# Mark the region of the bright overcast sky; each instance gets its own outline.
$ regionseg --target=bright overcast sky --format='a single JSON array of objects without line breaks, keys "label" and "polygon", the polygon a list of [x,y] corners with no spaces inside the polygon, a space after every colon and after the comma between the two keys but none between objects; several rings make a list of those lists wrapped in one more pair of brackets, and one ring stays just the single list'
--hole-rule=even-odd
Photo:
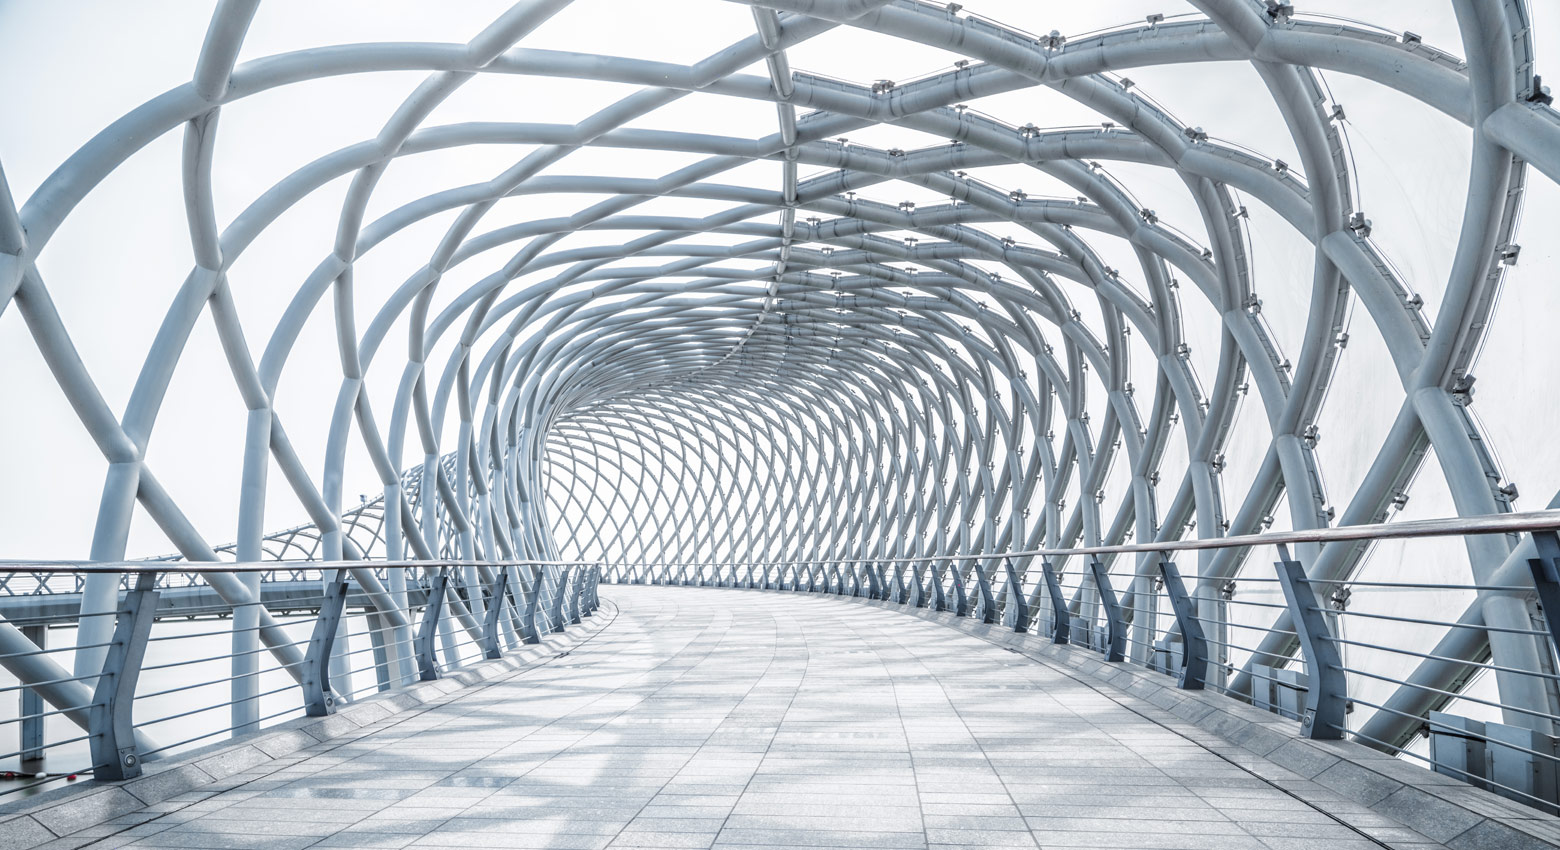
[{"label": "bright overcast sky", "polygon": [[[19,205],[75,150],[118,117],[190,78],[214,3],[191,0],[0,0],[0,164]],[[149,144],[106,179],[69,217],[38,263],[86,365],[113,409],[122,411],[156,330],[192,264],[180,185],[180,129]],[[1460,222],[1470,159],[1467,128],[1404,96],[1357,78],[1328,73],[1325,80],[1346,111],[1362,206],[1374,223],[1374,239],[1433,313],[1445,284]],[[0,314],[0,557],[85,557],[107,466],[50,377],[15,308]],[[1530,172],[1519,266],[1507,277],[1495,328],[1480,361],[1476,411],[1528,508],[1541,508],[1560,484],[1560,442],[1554,435],[1560,363],[1554,328],[1560,300],[1554,278],[1560,190]],[[425,74],[395,72],[338,77],[275,88],[222,109],[215,170],[217,220],[223,227],[272,184],[321,155],[372,137]],[[147,457],[161,480],[213,544],[233,540],[245,412],[209,321],[201,321],[171,386]],[[520,45],[689,64],[753,34],[748,8],[712,0],[577,0]],[[314,46],[375,41],[464,42],[506,8],[507,2],[268,1],[249,30],[239,62]],[[256,358],[293,291],[330,250],[349,176],[331,182],[281,217],[232,268],[230,278]],[[1221,63],[1131,71],[1137,86],[1184,121],[1272,158],[1299,161],[1279,116],[1248,64]],[[1346,494],[1358,483],[1402,401],[1397,378],[1373,329],[1350,343],[1332,391],[1349,401],[1330,404],[1321,421],[1323,473],[1330,490]],[[469,83],[437,108],[424,124],[496,121],[574,124],[633,90],[631,86],[489,74]],[[276,398],[293,442],[313,474],[324,465],[325,429],[341,377],[328,310],[320,310],[300,341]],[[792,69],[862,82],[908,79],[951,66],[956,55],[842,27],[789,51]],[[1252,207],[1256,289],[1268,304],[1266,316],[1286,353],[1296,352],[1311,281],[1312,248],[1270,212]],[[495,176],[530,150],[494,145],[406,157],[389,168],[367,211],[369,221],[414,198]],[[1172,0],[1072,2],[970,0],[965,9],[1034,33],[1068,34],[1193,10]],[[753,138],[775,133],[775,109],[769,104],[695,93],[629,125]],[[1413,30],[1427,43],[1462,54],[1451,5],[1443,0],[1300,0],[1300,11],[1362,17],[1393,32]],[[423,264],[453,218],[441,215],[407,229],[356,264],[359,291],[383,295]],[[1011,123],[1049,127],[1098,123],[1099,116],[1057,92],[1029,89],[968,104]],[[1167,170],[1123,164],[1110,169],[1161,220],[1207,242],[1184,186]],[[548,170],[547,174],[659,176],[703,158],[698,155],[605,149],[578,151]],[[554,195],[503,201],[483,226],[572,213],[600,198]],[[1237,502],[1267,442],[1255,430],[1231,444],[1230,501]],[[1560,18],[1548,1],[1535,3],[1538,68],[1559,68]],[[1040,195],[1074,193],[1030,169],[1010,166],[979,175],[990,182]],[[1436,472],[1425,472],[1406,516],[1435,516],[1454,511]],[[938,140],[911,130],[881,126],[858,134],[863,144],[914,149]],[[706,215],[723,203],[664,197],[637,209],[648,214]],[[280,528],[306,519],[296,501],[280,486],[271,488],[268,526]],[[719,181],[778,187],[779,164],[761,161],[721,176]],[[132,557],[172,550],[152,523],[138,518],[129,546]],[[361,451],[347,463],[349,502],[379,486]],[[922,199],[927,190],[881,184],[866,194],[878,200]],[[438,302],[491,269],[491,263],[454,272]],[[396,391],[393,374],[369,384],[380,411]],[[623,241],[622,233],[579,233],[566,247]],[[1106,257],[1130,258],[1123,245],[1096,244]],[[1189,325],[1217,321],[1194,310]],[[1519,395],[1542,384],[1544,398]],[[1212,362],[1197,363],[1205,381]]]}]

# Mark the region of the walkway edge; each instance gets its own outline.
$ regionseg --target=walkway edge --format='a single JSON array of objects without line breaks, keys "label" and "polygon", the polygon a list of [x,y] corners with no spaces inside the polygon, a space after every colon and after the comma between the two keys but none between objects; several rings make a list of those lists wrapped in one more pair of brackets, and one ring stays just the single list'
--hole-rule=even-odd
[{"label": "walkway edge", "polygon": [[84,782],[0,805],[0,850],[31,850],[42,845],[78,847],[131,826],[114,827],[109,821],[187,793],[211,789],[229,777],[264,764],[286,758],[315,745],[358,737],[372,726],[406,713],[442,704],[474,686],[491,684],[560,657],[603,631],[616,617],[617,607],[604,598],[599,609],[565,631],[544,635],[540,642],[506,653],[503,657],[474,664],[440,679],[378,693],[353,703],[328,717],[300,717],[253,733],[208,745],[166,760],[149,761],[142,777],[118,783]]},{"label": "walkway edge", "polygon": [[[1304,740],[1295,735],[1295,722],[1211,691],[1180,691],[1169,676],[1143,668],[1103,661],[1097,652],[1070,645],[1057,645],[1047,638],[923,608],[908,608],[892,602],[830,595],[821,598],[860,604],[933,622],[1040,661],[1069,669],[1163,710],[1177,718],[1303,778],[1301,782],[1279,778],[1272,783],[1318,809],[1349,823],[1349,814],[1335,812],[1340,797],[1348,804],[1362,806],[1400,826],[1457,850],[1535,850],[1560,846],[1560,821],[1544,813],[1353,742]],[[1349,824],[1368,834],[1379,826]],[[1183,736],[1187,730],[1170,728]]]}]

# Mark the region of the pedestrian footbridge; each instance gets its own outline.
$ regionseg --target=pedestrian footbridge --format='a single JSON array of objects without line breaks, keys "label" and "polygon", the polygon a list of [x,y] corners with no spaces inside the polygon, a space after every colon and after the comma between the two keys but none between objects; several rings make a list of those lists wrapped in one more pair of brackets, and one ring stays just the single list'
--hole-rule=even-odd
[{"label": "pedestrian footbridge", "polygon": [[145,3],[0,3],[0,843],[0,850],[686,847],[1507,848],[1560,847],[1560,286],[1560,115],[1552,101],[1555,0],[1360,3],[1356,0],[967,0],[467,0],[459,3],[211,0],[148,16]]}]

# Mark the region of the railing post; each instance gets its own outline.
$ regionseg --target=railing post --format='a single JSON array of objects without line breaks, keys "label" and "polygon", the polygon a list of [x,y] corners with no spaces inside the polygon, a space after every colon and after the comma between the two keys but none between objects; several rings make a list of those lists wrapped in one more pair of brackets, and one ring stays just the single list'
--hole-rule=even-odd
[{"label": "railing post", "polygon": [[335,711],[335,701],[329,683],[329,665],[348,591],[349,571],[338,569],[326,586],[305,658],[302,686],[305,711],[308,716],[327,716]]},{"label": "railing post", "polygon": [[497,659],[503,656],[498,637],[498,625],[504,606],[508,580],[508,571],[500,569],[498,572],[484,620],[483,641],[484,656],[489,659]]},{"label": "railing post", "polygon": [[525,597],[522,619],[523,626],[522,641],[528,644],[539,643],[540,635],[536,625],[537,613],[540,602],[543,575],[539,566],[535,565],[527,565],[531,573],[530,592]]},{"label": "railing post", "polygon": [[103,671],[97,679],[89,721],[94,778],[100,781],[118,781],[136,777],[142,774],[141,756],[136,750],[133,717],[134,693],[156,611],[159,595],[155,588],[156,573],[151,572],[138,573],[135,586],[126,596],[124,606],[118,616],[112,641],[105,658]]},{"label": "railing post", "polygon": [[905,603],[905,591],[902,579],[902,569],[896,561],[891,567],[887,567],[884,569],[892,569],[891,579],[888,583],[890,590],[890,601],[899,604]]},{"label": "railing post", "polygon": [[1323,613],[1301,563],[1291,558],[1287,545],[1279,544],[1278,549],[1280,560],[1275,564],[1307,666],[1308,680],[1305,708],[1302,715],[1301,736],[1314,739],[1339,739],[1344,736],[1347,685],[1339,653]]},{"label": "railing post", "polygon": [[1005,558],[1004,562],[1008,584],[1008,595],[1011,600],[1014,621],[1013,628],[1015,632],[1022,633],[1027,632],[1029,613],[1026,597],[1023,592],[1022,584],[1010,559]]},{"label": "railing post", "polygon": [[1209,653],[1207,641],[1200,623],[1197,618],[1195,604],[1187,592],[1177,567],[1167,558],[1158,556],[1158,567],[1177,622],[1183,645],[1183,657],[1178,682],[1178,688],[1189,690],[1202,690],[1205,684]]},{"label": "railing post", "polygon": [[948,609],[946,597],[942,585],[942,568],[937,561],[933,561],[928,571],[928,585],[931,589],[932,605],[934,611],[944,612]]},{"label": "railing post", "polygon": [[1054,620],[1052,634],[1053,644],[1068,644],[1070,635],[1070,617],[1055,570],[1050,562],[1042,559],[1041,564],[1042,574],[1052,606]]},{"label": "railing post", "polygon": [[956,617],[967,617],[971,613],[968,595],[965,590],[962,572],[961,568],[957,562],[950,562],[950,572],[951,584],[955,597],[955,611]]},{"label": "railing post", "polygon": [[552,613],[551,620],[553,632],[563,632],[563,591],[569,583],[569,572],[574,570],[565,566],[562,570],[557,583],[552,591]]},{"label": "railing post", "polygon": [[438,572],[430,577],[430,583],[426,594],[423,615],[415,641],[414,648],[419,668],[419,678],[423,681],[437,680],[440,676],[434,645],[435,638],[438,632],[438,623],[444,604],[448,581],[447,568],[441,567]]},{"label": "railing post", "polygon": [[1560,649],[1560,532],[1534,532],[1532,538],[1537,556],[1528,562],[1533,575],[1541,607],[1555,648]]},{"label": "railing post", "polygon": [[516,649],[520,643],[523,628],[519,603],[521,597],[517,592],[517,587],[519,583],[518,574],[514,566],[507,565],[497,568],[508,575],[507,600],[504,606],[505,610],[504,628],[505,644],[507,649]]},{"label": "railing post", "polygon": [[1124,660],[1125,640],[1125,627],[1117,597],[1104,568],[1099,559],[1089,558],[1090,569],[1106,616],[1107,636],[1106,662],[1120,662]]},{"label": "railing post", "polygon": [[995,624],[998,618],[995,603],[988,578],[980,564],[977,560],[973,565],[977,581],[977,588],[982,605],[982,621],[986,624]]},{"label": "railing post", "polygon": [[581,601],[582,587],[584,580],[584,568],[575,568],[573,572],[574,578],[570,595],[570,624],[578,624],[582,623],[581,612]]},{"label": "railing post", "polygon": [[876,563],[868,563],[866,566],[871,586],[869,598],[875,600],[885,600],[887,596],[887,589],[885,585],[885,577],[882,566]]}]

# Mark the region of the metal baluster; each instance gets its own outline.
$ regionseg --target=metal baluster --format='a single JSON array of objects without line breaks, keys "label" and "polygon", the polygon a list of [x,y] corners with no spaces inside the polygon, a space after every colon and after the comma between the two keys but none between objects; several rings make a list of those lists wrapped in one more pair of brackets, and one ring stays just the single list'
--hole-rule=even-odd
[{"label": "metal baluster", "polygon": [[976,577],[977,587],[982,608],[982,622],[986,624],[997,624],[997,611],[989,580],[979,562],[973,563],[973,570]]},{"label": "metal baluster", "polygon": [[1023,592],[1022,584],[1010,559],[1004,559],[1004,563],[1008,585],[1008,595],[1011,601],[1014,618],[1013,628],[1015,632],[1022,633],[1026,632],[1029,619],[1029,612],[1026,598]]},{"label": "metal baluster", "polygon": [[1537,557],[1528,560],[1538,594],[1541,608],[1555,648],[1560,649],[1560,532],[1539,532],[1532,535]]},{"label": "metal baluster", "polygon": [[339,631],[348,590],[349,571],[334,570],[326,586],[306,655],[302,685],[304,706],[307,716],[327,716],[335,711],[335,698],[329,683],[329,669],[333,648]]},{"label": "metal baluster", "polygon": [[1070,632],[1070,616],[1054,568],[1048,560],[1041,560],[1042,575],[1047,587],[1047,593],[1051,601],[1054,620],[1052,632],[1053,644],[1065,644],[1069,642]]},{"label": "metal baluster", "polygon": [[1306,696],[1306,706],[1302,715],[1301,736],[1314,739],[1341,739],[1344,734],[1346,707],[1346,681],[1337,645],[1333,640],[1325,617],[1301,563],[1291,558],[1287,545],[1279,544],[1278,549],[1280,559],[1276,565],[1309,675]]},{"label": "metal baluster", "polygon": [[580,567],[573,570],[574,579],[569,597],[570,603],[570,616],[569,623],[578,624],[582,623],[581,612],[581,595],[583,591],[584,574],[585,570]]},{"label": "metal baluster", "polygon": [[497,659],[502,657],[502,650],[499,644],[499,619],[503,612],[505,594],[508,583],[508,570],[499,570],[492,591],[484,618],[483,641],[484,656],[489,659]]},{"label": "metal baluster", "polygon": [[1106,616],[1107,634],[1106,661],[1111,662],[1120,662],[1124,660],[1125,642],[1126,637],[1123,617],[1116,594],[1100,561],[1091,558],[1089,562],[1090,569]]},{"label": "metal baluster", "polygon": [[1172,562],[1165,558],[1158,557],[1158,567],[1173,609],[1183,644],[1183,658],[1177,686],[1187,690],[1200,690],[1204,688],[1209,654],[1207,641],[1200,622],[1196,618],[1195,604],[1187,592],[1178,570]]},{"label": "metal baluster", "polygon": [[554,589],[550,614],[551,632],[562,632],[565,627],[563,616],[564,591],[571,568],[566,566],[560,569],[559,577],[554,583]]},{"label": "metal baluster", "polygon": [[929,571],[928,583],[931,590],[933,611],[944,612],[948,610],[947,600],[942,584],[943,569],[940,562],[934,562]]},{"label": "metal baluster", "polygon": [[415,641],[414,648],[418,663],[420,680],[429,681],[441,678],[434,646],[435,639],[438,633],[439,621],[444,604],[448,581],[447,568],[441,567],[438,572],[430,577],[430,583],[425,598],[425,605],[423,615]]},{"label": "metal baluster", "polygon": [[97,679],[89,721],[94,778],[100,781],[117,781],[136,777],[142,774],[141,758],[136,750],[133,717],[134,693],[160,595],[155,589],[155,572],[138,573],[135,587],[126,594],[123,608],[118,615],[112,642],[105,657],[103,670]]}]

